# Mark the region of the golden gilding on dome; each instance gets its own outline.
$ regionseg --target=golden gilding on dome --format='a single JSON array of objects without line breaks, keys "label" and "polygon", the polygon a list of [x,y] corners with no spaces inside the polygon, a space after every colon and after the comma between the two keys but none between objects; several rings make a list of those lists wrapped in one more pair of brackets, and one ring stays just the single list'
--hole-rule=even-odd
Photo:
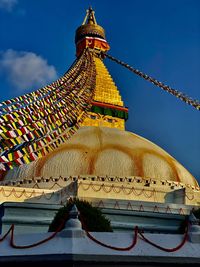
[{"label": "golden gilding on dome", "polygon": [[76,31],[76,35],[75,40],[76,43],[84,37],[87,36],[94,36],[99,37],[105,39],[105,33],[104,29],[100,26],[96,24],[85,24],[87,25],[83,25],[79,27]]},{"label": "golden gilding on dome", "polygon": [[84,37],[88,36],[97,37],[105,39],[105,32],[103,28],[99,25],[97,24],[96,19],[94,15],[94,12],[91,7],[87,10],[83,23],[76,31],[75,41],[76,43],[82,39]]},{"label": "golden gilding on dome", "polygon": [[116,118],[111,116],[98,114],[92,112],[88,112],[88,116],[85,119],[81,124],[81,126],[90,126],[103,127],[116,128],[121,130],[125,130],[125,120],[120,118]]},{"label": "golden gilding on dome", "polygon": [[20,179],[32,179],[37,176],[50,177],[57,177],[60,175],[64,177],[67,175],[86,175],[125,177],[138,176],[143,178],[141,179],[154,179],[174,182],[186,184],[193,186],[198,186],[198,183],[192,175],[178,162],[165,151],[153,143],[133,133],[112,128],[104,127],[81,127],[78,132],[69,139],[68,142],[58,149],[50,153],[46,156],[28,165],[21,166],[17,171],[11,171],[6,175],[5,180],[22,178]]}]

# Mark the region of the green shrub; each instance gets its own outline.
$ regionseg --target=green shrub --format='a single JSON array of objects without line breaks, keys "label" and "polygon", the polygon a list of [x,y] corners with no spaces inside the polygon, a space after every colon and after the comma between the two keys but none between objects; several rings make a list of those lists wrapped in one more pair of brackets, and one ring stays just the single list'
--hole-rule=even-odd
[{"label": "green shrub", "polygon": [[111,229],[110,221],[104,216],[99,208],[93,207],[92,206],[89,202],[80,200],[79,199],[69,200],[66,206],[65,206],[59,209],[49,227],[49,232],[53,232],[57,230],[61,224],[69,218],[69,212],[74,204],[76,204],[77,208],[78,209],[80,213],[79,220],[81,220],[83,228],[91,232],[112,232],[112,227]]}]

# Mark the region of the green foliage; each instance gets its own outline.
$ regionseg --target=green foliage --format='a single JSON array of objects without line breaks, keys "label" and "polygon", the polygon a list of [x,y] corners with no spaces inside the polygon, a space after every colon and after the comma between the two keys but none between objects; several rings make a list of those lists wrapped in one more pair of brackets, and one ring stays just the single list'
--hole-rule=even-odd
[{"label": "green foliage", "polygon": [[91,232],[112,232],[112,227],[111,229],[110,221],[104,216],[99,208],[93,207],[92,206],[89,202],[80,200],[78,199],[73,199],[75,200],[70,200],[65,206],[59,209],[49,227],[49,231],[51,232],[56,231],[61,224],[68,219],[69,215],[69,212],[74,204],[76,204],[78,210],[79,210],[80,214],[79,219],[81,220],[83,227],[87,230]]}]

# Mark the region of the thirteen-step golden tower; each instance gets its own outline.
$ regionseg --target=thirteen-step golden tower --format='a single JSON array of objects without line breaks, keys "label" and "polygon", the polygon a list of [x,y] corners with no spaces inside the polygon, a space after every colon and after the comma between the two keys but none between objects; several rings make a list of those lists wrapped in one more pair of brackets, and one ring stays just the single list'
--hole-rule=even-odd
[{"label": "thirteen-step golden tower", "polygon": [[96,51],[96,55],[94,59],[96,67],[96,85],[94,97],[93,99],[91,112],[89,112],[89,115],[82,124],[82,126],[99,126],[122,129],[123,131],[125,128],[125,122],[128,117],[128,109],[125,107],[118,89],[114,82],[105,65],[104,65],[101,52],[107,52],[110,48],[105,38],[105,33],[103,28],[97,24],[94,14],[94,11],[90,8],[87,13],[82,25],[77,29],[75,39],[77,54],[78,57],[85,48],[92,49]]}]

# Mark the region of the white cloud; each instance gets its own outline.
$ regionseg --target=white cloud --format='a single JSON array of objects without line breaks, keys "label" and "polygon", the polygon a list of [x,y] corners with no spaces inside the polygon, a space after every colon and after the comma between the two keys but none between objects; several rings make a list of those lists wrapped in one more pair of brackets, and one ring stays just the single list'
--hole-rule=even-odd
[{"label": "white cloud", "polygon": [[26,89],[32,88],[34,87],[36,89],[49,83],[57,78],[57,73],[55,67],[51,65],[48,65],[48,63],[45,59],[38,55],[32,52],[17,51],[10,49],[6,51],[1,53],[0,58],[0,71],[5,73],[9,82],[17,88],[17,89],[22,91]]},{"label": "white cloud", "polygon": [[16,4],[18,3],[18,0],[0,0],[0,9],[3,9],[9,12],[11,12]]}]

